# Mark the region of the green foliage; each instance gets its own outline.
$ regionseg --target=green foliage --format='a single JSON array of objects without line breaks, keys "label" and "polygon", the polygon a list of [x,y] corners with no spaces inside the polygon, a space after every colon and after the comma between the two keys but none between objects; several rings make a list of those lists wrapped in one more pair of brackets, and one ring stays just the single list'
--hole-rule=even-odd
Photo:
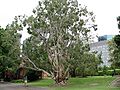
[{"label": "green foliage", "polygon": [[114,38],[114,41],[119,49],[120,46],[120,35],[116,35]]},{"label": "green foliage", "polygon": [[[110,56],[110,62],[112,62],[112,67],[115,68],[120,68],[120,35],[119,34],[115,36],[112,41],[109,42],[109,46]],[[120,28],[120,16],[117,17],[118,25],[119,30]]]},{"label": "green foliage", "polygon": [[23,83],[23,80],[21,79],[17,80],[13,80],[10,82],[15,83]]},{"label": "green foliage", "polygon": [[[23,44],[23,52],[28,58],[29,56],[29,60],[30,59],[35,63],[37,67],[41,68],[49,72],[51,70],[50,63],[49,62],[47,53],[45,49],[44,45],[41,45],[42,42],[37,38],[39,37],[32,36],[31,37],[25,40]],[[27,62],[28,65],[26,66],[30,66],[29,62],[28,64]]]},{"label": "green foliage", "polygon": [[119,30],[120,28],[120,16],[117,17],[118,25]]},{"label": "green foliage", "polygon": [[101,56],[96,54],[96,53],[89,52],[89,45],[81,45],[80,43],[76,45],[70,49],[71,53],[71,59],[69,63],[71,64],[70,71],[72,77],[72,74],[75,78],[76,74],[78,76],[84,77],[87,76],[96,75],[98,69],[98,65],[102,64],[101,63],[101,58],[100,58]]},{"label": "green foliage", "polygon": [[9,28],[7,26],[6,29],[0,28],[0,72],[1,72],[0,74],[3,74],[1,75],[3,79],[5,77],[3,76],[5,71],[11,69],[13,70],[11,71],[15,71],[16,67],[17,67],[19,62],[18,59],[19,61],[20,49],[20,38],[18,33],[14,32],[15,31]]},{"label": "green foliage", "polygon": [[113,40],[108,42],[109,46],[110,60],[109,60],[112,64],[111,63],[111,67],[116,68],[120,68],[120,50],[118,46],[116,44],[114,38]]},{"label": "green foliage", "polygon": [[[81,74],[82,76],[91,76],[96,75],[98,69],[98,65],[100,65],[100,59],[97,57],[98,56],[93,53],[85,53],[87,54],[83,54],[82,60],[80,64],[81,65],[77,67],[80,68]],[[83,74],[84,75],[82,75],[82,74]]]},{"label": "green foliage", "polygon": [[98,71],[98,76],[102,76],[106,75],[109,76],[120,75],[120,69],[111,70],[109,69],[105,71],[104,70]]}]

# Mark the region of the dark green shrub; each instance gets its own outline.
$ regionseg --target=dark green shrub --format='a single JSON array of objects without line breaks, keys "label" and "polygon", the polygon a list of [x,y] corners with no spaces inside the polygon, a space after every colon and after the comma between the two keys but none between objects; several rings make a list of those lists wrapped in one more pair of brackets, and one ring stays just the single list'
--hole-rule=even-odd
[{"label": "dark green shrub", "polygon": [[23,83],[23,80],[21,79],[17,80],[13,80],[10,82],[15,83]]},{"label": "dark green shrub", "polygon": [[98,74],[96,70],[91,69],[87,68],[83,70],[79,68],[77,68],[76,71],[76,76],[82,77],[93,76],[97,76]]},{"label": "dark green shrub", "polygon": [[42,79],[42,72],[35,71],[33,70],[29,70],[26,75],[27,75],[28,82],[29,81],[34,81],[40,79]]},{"label": "dark green shrub", "polygon": [[98,71],[98,76],[103,76],[104,74],[104,72],[102,71]]},{"label": "dark green shrub", "polygon": [[119,69],[114,70],[116,71],[116,75],[120,75],[120,69]]},{"label": "dark green shrub", "polygon": [[98,76],[108,75],[109,76],[120,75],[120,69],[117,69],[113,70],[109,70],[103,71],[105,70],[98,71]]},{"label": "dark green shrub", "polygon": [[111,76],[115,75],[114,70],[107,70],[106,75]]}]

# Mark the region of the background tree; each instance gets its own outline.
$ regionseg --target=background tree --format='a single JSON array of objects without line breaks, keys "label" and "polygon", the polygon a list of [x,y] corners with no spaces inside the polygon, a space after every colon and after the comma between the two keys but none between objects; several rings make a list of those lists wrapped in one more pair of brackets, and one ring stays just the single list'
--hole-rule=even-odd
[{"label": "background tree", "polygon": [[83,77],[96,75],[97,71],[98,71],[98,67],[101,63],[101,61],[98,55],[94,53],[86,52],[83,54],[82,61],[81,60],[82,63],[78,66],[80,67],[78,67],[81,73],[80,75]]},{"label": "background tree", "polygon": [[[115,35],[113,39],[114,40],[112,40],[108,42],[109,46],[110,56],[110,62],[112,62],[112,66],[115,68],[120,68],[120,35],[118,34],[119,35]],[[120,16],[117,17],[118,25],[119,30],[120,28]]]},{"label": "background tree", "polygon": [[70,75],[74,77],[76,76],[76,75],[81,77],[85,77],[89,75],[95,75],[97,73],[98,67],[101,63],[101,55],[99,55],[95,52],[90,52],[89,47],[89,45],[87,44],[85,45],[81,45],[80,43],[76,45],[75,46],[75,47],[70,50],[72,55],[71,55],[72,57],[70,61],[71,65],[70,70]]},{"label": "background tree", "polygon": [[[114,69],[113,74],[115,73],[115,69],[118,68],[120,68],[120,35],[118,34],[119,35],[115,35],[113,39],[114,40],[112,40],[108,42],[109,46],[110,57],[110,61],[112,64],[111,65],[113,69]],[[113,82],[115,83],[111,83],[115,86],[120,86],[120,79],[118,78]],[[118,25],[119,30],[120,28],[120,16],[117,17]]]},{"label": "background tree", "polygon": [[109,46],[110,58],[110,60],[108,60],[112,63],[111,66],[113,69],[118,68],[120,68],[120,50],[118,45],[117,47],[117,45],[114,40],[115,40],[116,37],[114,37],[113,40],[108,42]]},{"label": "background tree", "polygon": [[11,28],[10,27],[12,26],[7,26],[6,29],[0,28],[0,49],[1,47],[0,52],[0,66],[1,78],[5,78],[5,75],[4,74],[6,70],[15,71],[17,66],[18,66],[19,62],[20,48],[20,34],[19,34],[14,30]]}]

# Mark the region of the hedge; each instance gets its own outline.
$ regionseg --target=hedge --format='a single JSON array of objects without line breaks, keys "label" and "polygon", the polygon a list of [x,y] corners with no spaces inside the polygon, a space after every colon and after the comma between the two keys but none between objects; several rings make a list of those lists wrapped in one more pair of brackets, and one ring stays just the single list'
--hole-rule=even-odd
[{"label": "hedge", "polygon": [[114,70],[109,70],[103,71],[105,70],[98,71],[98,76],[109,75],[107,76],[111,75],[110,76],[116,75],[120,75],[120,69],[116,69]]}]

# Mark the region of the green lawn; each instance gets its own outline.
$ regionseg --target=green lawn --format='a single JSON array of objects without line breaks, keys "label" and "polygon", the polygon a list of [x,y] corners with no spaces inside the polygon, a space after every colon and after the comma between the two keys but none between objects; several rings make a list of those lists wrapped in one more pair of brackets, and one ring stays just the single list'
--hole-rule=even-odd
[{"label": "green lawn", "polygon": [[114,77],[103,76],[99,77],[101,76],[97,77],[93,77],[83,78],[72,78],[68,81],[68,85],[63,87],[59,87],[61,86],[57,87],[51,85],[55,82],[53,80],[49,79],[42,80],[30,83],[29,84],[29,85],[38,86],[44,87],[48,87],[52,90],[120,90],[120,88],[110,87],[109,85],[111,81],[115,79]]}]

